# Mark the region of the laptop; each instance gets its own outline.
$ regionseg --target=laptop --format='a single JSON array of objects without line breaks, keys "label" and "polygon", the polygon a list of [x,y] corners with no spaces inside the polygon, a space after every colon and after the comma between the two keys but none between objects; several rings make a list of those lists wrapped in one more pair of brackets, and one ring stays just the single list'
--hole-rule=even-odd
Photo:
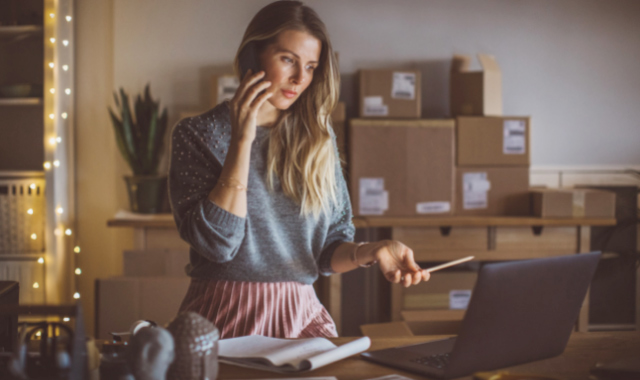
[{"label": "laptop", "polygon": [[557,356],[563,352],[570,337],[601,255],[599,251],[548,258],[488,264],[482,267],[457,337],[418,344],[363,353],[363,358],[374,362],[431,377],[446,378],[460,377],[479,371],[488,371]]}]

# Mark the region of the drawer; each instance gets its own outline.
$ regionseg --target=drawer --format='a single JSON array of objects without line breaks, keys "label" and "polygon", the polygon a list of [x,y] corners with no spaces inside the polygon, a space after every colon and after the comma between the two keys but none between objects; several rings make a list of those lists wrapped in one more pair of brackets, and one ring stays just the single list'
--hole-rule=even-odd
[{"label": "drawer", "polygon": [[565,227],[545,226],[539,235],[534,234],[533,228],[527,227],[497,227],[495,239],[495,251],[497,255],[504,254],[512,258],[515,256],[523,259],[555,256],[576,253],[578,252],[577,227]]},{"label": "drawer", "polygon": [[401,242],[411,248],[414,252],[416,261],[446,261],[465,256],[474,253],[468,251],[486,251],[488,247],[488,235],[487,228],[481,227],[454,227],[449,230],[447,237],[442,234],[440,228],[434,227],[397,227],[392,229],[392,238]]}]

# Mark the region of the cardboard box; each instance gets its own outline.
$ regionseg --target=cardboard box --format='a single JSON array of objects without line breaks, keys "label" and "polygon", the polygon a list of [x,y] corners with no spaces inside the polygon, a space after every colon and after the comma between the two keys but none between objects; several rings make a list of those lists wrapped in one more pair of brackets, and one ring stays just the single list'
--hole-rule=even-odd
[{"label": "cardboard box", "polygon": [[346,165],[347,160],[346,141],[346,108],[344,102],[338,102],[337,106],[331,114],[332,126],[333,130],[336,135],[336,140],[339,153],[343,169]]},{"label": "cardboard box", "polygon": [[461,271],[442,271],[433,273],[429,281],[418,284],[409,288],[403,289],[403,310],[426,309],[449,309],[462,310],[466,309],[469,300],[477,278],[477,272],[470,270]]},{"label": "cardboard box", "polygon": [[461,115],[494,116],[501,116],[503,111],[502,94],[502,81],[501,72],[496,60],[493,56],[485,54],[478,54],[478,58],[482,67],[482,71],[470,71],[471,61],[471,57],[463,55],[455,55],[452,61],[450,77],[450,110],[453,117]]},{"label": "cardboard box", "polygon": [[456,152],[457,157],[456,164],[460,166],[530,166],[530,117],[457,117],[456,122]]},{"label": "cardboard box", "polygon": [[367,118],[421,118],[421,72],[414,70],[397,70],[385,69],[383,70],[360,70],[359,76],[360,86],[359,97],[359,107],[360,117]]},{"label": "cardboard box", "polygon": [[354,215],[418,216],[431,215],[451,215],[453,210],[454,160],[453,153],[454,123],[451,119],[433,120],[390,120],[350,119],[350,188]]},{"label": "cardboard box", "polygon": [[187,291],[191,279],[186,277],[114,277],[105,279],[96,279],[96,325],[96,339],[109,339],[109,332],[119,332],[128,331],[132,323],[138,320],[151,320],[163,327],[176,316],[182,301]]},{"label": "cardboard box", "polygon": [[616,193],[607,191],[590,189],[536,189],[531,191],[531,212],[533,216],[548,218],[615,218]]},{"label": "cardboard box", "polygon": [[124,276],[131,277],[161,276],[180,277],[186,277],[185,267],[189,262],[189,251],[186,250],[182,251],[158,250],[154,251],[143,250],[141,251],[123,251],[123,270]]},{"label": "cardboard box", "polygon": [[224,74],[222,75],[212,75],[211,80],[210,87],[211,107],[214,107],[219,104],[226,100],[231,100],[235,94],[240,84],[238,77],[232,74]]},{"label": "cardboard box", "polygon": [[457,167],[456,172],[456,215],[465,216],[526,216],[530,214],[529,178],[529,167]]}]

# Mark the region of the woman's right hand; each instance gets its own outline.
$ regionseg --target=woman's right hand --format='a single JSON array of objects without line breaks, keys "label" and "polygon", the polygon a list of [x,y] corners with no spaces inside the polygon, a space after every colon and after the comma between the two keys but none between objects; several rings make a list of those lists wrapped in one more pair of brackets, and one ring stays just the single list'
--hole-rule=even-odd
[{"label": "woman's right hand", "polygon": [[256,123],[258,111],[265,101],[274,94],[266,91],[258,96],[260,92],[267,89],[272,83],[268,81],[264,81],[257,83],[265,75],[264,70],[254,74],[248,69],[234,97],[230,101],[230,116],[232,128],[232,133],[231,137],[232,141],[252,143],[256,135]]}]

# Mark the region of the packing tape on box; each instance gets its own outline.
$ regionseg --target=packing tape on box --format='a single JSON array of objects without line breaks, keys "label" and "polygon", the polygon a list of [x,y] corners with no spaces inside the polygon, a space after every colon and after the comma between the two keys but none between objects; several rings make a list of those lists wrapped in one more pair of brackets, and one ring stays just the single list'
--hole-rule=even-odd
[{"label": "packing tape on box", "polygon": [[572,212],[573,217],[579,218],[585,216],[585,207],[586,191],[574,190],[572,200],[573,207]]}]

